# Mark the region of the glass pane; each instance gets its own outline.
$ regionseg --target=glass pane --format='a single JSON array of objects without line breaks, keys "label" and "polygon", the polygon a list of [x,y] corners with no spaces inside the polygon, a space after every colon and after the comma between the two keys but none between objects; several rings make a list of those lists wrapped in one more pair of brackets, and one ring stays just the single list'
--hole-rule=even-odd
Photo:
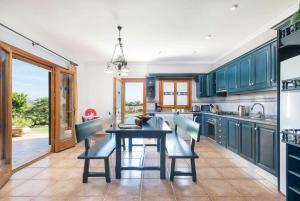
[{"label": "glass pane", "polygon": [[177,105],[188,105],[188,83],[186,82],[177,82]]},{"label": "glass pane", "polygon": [[143,114],[143,105],[144,87],[144,83],[142,82],[125,82],[125,119],[130,118],[128,117],[133,117],[138,115]]},{"label": "glass pane", "polygon": [[174,104],[174,82],[163,82],[163,105],[166,106],[173,106]]},{"label": "glass pane", "polygon": [[72,75],[62,73],[61,75],[60,73],[60,122],[61,138],[62,140],[70,138],[72,138],[73,124],[73,116],[74,112],[73,101],[73,80]]}]

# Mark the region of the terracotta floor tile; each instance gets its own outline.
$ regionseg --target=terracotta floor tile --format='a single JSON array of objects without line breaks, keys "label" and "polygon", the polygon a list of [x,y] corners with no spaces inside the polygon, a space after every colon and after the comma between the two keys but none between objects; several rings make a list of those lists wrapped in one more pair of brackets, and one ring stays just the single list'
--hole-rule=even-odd
[{"label": "terracotta floor tile", "polygon": [[80,181],[74,180],[60,180],[62,181],[52,182],[46,187],[46,189],[39,195],[44,196],[46,196],[61,197],[74,195],[75,193],[79,191],[80,188],[81,187],[79,186],[83,184],[78,182]]},{"label": "terracotta floor tile", "polygon": [[246,197],[236,196],[231,197],[233,196],[230,196],[226,197],[212,197],[212,201],[248,201],[248,200]]},{"label": "terracotta floor tile", "polygon": [[229,179],[251,179],[252,177],[244,171],[242,169],[238,168],[216,168],[216,169],[224,178]]},{"label": "terracotta floor tile", "polygon": [[176,196],[180,197],[191,196],[207,196],[207,194],[201,182],[196,183],[194,182],[190,179],[175,179],[172,183],[173,188]]},{"label": "terracotta floor tile", "polygon": [[0,190],[0,198],[2,198],[6,196],[9,196],[12,191],[18,186],[25,182],[26,181],[28,180],[9,180]]},{"label": "terracotta floor tile", "polygon": [[255,196],[269,194],[272,198],[271,192],[266,189],[263,185],[258,183],[254,180],[229,180],[228,182],[241,194],[239,195],[248,196]]},{"label": "terracotta floor tile", "polygon": [[108,197],[115,196],[125,196],[123,195],[130,196],[139,196],[140,192],[141,179],[122,179],[120,180],[114,180],[112,181],[108,190]]},{"label": "terracotta floor tile", "polygon": [[218,158],[220,159],[215,158],[217,159],[212,159],[208,161],[212,168],[213,167],[238,167],[228,159],[225,159],[221,158],[223,159]]},{"label": "terracotta floor tile", "polygon": [[141,195],[145,197],[160,196],[169,196],[173,194],[172,188],[170,182],[166,180],[150,179],[144,179],[142,183],[142,188]]},{"label": "terracotta floor tile", "polygon": [[239,194],[237,190],[235,190],[231,184],[225,180],[221,180],[211,179],[209,180],[202,180],[201,182],[209,194],[209,195],[214,196],[238,196]]},{"label": "terracotta floor tile", "polygon": [[5,198],[0,198],[0,201],[30,201],[34,198],[30,197],[3,197]]},{"label": "terracotta floor tile", "polygon": [[223,155],[217,152],[200,152],[199,155],[200,156],[204,158],[215,159],[224,158]]},{"label": "terracotta floor tile", "polygon": [[196,197],[192,196],[194,197],[176,197],[176,201],[211,201],[211,199],[209,197],[205,196],[194,196]]},{"label": "terracotta floor tile", "polygon": [[38,197],[34,197],[31,201],[70,201],[70,196],[36,196]]},{"label": "terracotta floor tile", "polygon": [[199,158],[195,160],[196,168],[202,168],[211,167],[210,163],[209,162],[210,159],[200,158]]},{"label": "terracotta floor tile", "polygon": [[175,197],[172,195],[168,196],[159,196],[147,197],[143,197],[142,195],[141,200],[142,201],[175,201]]},{"label": "terracotta floor tile", "polygon": [[103,201],[104,199],[104,197],[94,196],[83,197],[79,196],[81,197],[71,197],[71,200],[74,201]]},{"label": "terracotta floor tile", "polygon": [[17,179],[31,179],[31,178],[44,170],[46,169],[44,168],[31,168],[27,167],[29,168],[25,168],[13,174],[13,176],[11,178],[12,180]]},{"label": "terracotta floor tile", "polygon": [[223,179],[223,178],[222,174],[218,171],[217,170],[216,168],[197,168],[197,173],[198,179]]},{"label": "terracotta floor tile", "polygon": [[106,201],[126,201],[124,200],[129,201],[138,201],[140,200],[139,196],[126,196],[126,198],[123,196],[110,196],[108,197],[107,197],[103,200]]},{"label": "terracotta floor tile", "polygon": [[36,196],[38,195],[48,186],[49,182],[50,181],[44,180],[29,180],[25,182],[18,186],[9,193],[11,197],[12,196]]},{"label": "terracotta floor tile", "polygon": [[110,184],[106,183],[105,179],[103,178],[89,178],[89,179],[88,183],[81,184],[73,195],[76,197],[96,196],[102,197],[104,197],[108,190]]}]

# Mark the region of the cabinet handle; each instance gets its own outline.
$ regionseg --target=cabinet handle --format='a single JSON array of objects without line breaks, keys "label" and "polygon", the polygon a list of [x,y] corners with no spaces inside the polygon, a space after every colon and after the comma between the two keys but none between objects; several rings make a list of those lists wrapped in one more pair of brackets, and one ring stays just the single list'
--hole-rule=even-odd
[{"label": "cabinet handle", "polygon": [[255,126],[254,130],[257,131],[257,128]]}]

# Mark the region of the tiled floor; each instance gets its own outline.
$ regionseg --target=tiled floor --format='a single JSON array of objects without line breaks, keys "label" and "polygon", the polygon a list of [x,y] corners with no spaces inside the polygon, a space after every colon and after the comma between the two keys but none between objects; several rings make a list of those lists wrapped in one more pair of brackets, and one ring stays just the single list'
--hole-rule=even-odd
[{"label": "tiled floor", "polygon": [[[218,146],[206,140],[202,140],[195,148],[200,157],[196,164],[197,168],[198,182],[194,184],[190,177],[184,177],[176,178],[174,182],[170,182],[167,180],[159,180],[159,172],[149,172],[129,171],[123,172],[121,181],[113,179],[111,183],[107,184],[104,178],[90,178],[87,184],[82,184],[82,171],[83,161],[75,159],[83,151],[83,146],[79,145],[74,148],[56,154],[52,154],[13,175],[10,180],[0,191],[0,201],[14,200],[23,201],[32,200],[37,201],[42,200],[63,201],[68,200],[72,201],[85,200],[92,201],[104,200],[108,201],[119,200],[129,201],[133,200],[164,201],[174,200],[183,201],[269,201],[284,200],[284,197],[279,194],[276,189],[274,177],[267,174],[229,151]],[[133,153],[124,152],[124,164],[132,164],[139,163],[139,158],[142,152],[140,147],[135,147]],[[154,147],[147,148],[145,164],[158,164],[158,155]],[[103,170],[103,161],[98,160],[91,163],[91,169],[96,170]],[[177,163],[177,168],[188,169],[189,167],[188,161],[182,160]],[[115,156],[111,156],[112,176],[114,178],[114,164]],[[171,166],[168,160],[168,168]]]},{"label": "tiled floor", "polygon": [[47,135],[31,134],[27,134],[20,137],[14,137],[12,140],[12,155],[13,169],[14,169],[41,156],[44,155],[50,151],[49,138],[48,133]]}]

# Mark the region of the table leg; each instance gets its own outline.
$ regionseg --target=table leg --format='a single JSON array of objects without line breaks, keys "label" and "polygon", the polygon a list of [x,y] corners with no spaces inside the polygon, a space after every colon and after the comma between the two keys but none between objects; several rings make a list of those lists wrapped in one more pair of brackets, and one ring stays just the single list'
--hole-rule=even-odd
[{"label": "table leg", "polygon": [[129,138],[128,141],[129,152],[132,152],[132,138]]},{"label": "table leg", "polygon": [[165,145],[166,137],[164,134],[160,139],[160,177],[161,179],[165,179],[166,178],[165,174],[166,176],[166,161],[165,158],[166,160],[165,156],[166,158],[165,150]]},{"label": "table leg", "polygon": [[121,159],[122,161],[121,156],[121,137],[118,135],[116,135],[116,162],[115,171],[116,177],[117,179],[121,179]]}]

